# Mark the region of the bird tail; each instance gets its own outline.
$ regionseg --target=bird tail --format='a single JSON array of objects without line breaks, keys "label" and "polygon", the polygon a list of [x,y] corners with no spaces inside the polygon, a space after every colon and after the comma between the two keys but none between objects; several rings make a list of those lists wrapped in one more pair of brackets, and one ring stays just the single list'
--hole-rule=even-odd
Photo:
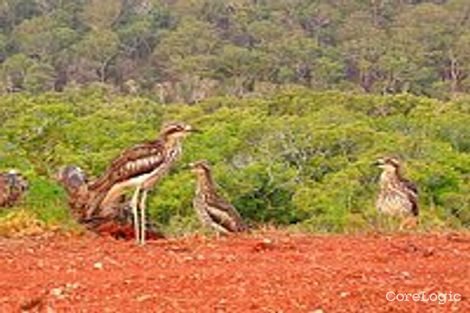
[{"label": "bird tail", "polygon": [[242,221],[237,225],[236,232],[248,232],[252,229],[251,228],[248,224],[243,221]]}]

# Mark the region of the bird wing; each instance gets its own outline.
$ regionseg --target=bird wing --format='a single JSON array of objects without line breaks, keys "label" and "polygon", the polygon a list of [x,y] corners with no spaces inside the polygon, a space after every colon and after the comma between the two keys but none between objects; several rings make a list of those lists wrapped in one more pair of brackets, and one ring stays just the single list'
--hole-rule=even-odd
[{"label": "bird wing", "polygon": [[16,176],[15,187],[20,190],[18,191],[25,192],[27,191],[29,186],[28,181],[28,179],[24,176],[20,174],[18,174],[17,178]]},{"label": "bird wing", "polygon": [[412,192],[413,193],[417,196],[418,196],[418,192],[417,185],[411,181],[406,179],[403,179],[402,177],[402,182],[405,187],[406,188],[408,192]]},{"label": "bird wing", "polygon": [[164,147],[162,142],[158,140],[136,145],[123,151],[120,156],[113,160],[111,164],[103,175],[89,185],[90,190],[94,190],[107,191],[115,184],[143,174],[148,173],[160,165],[161,165],[164,160]]},{"label": "bird wing", "polygon": [[406,194],[408,198],[412,205],[412,211],[413,215],[417,216],[419,214],[418,199],[418,190],[417,185],[409,180],[405,179],[402,179],[402,181],[404,188]]},{"label": "bird wing", "polygon": [[235,207],[219,196],[213,196],[206,199],[208,208],[208,212],[212,219],[219,224],[223,226],[231,231],[236,232],[244,229],[245,227],[242,219]]}]

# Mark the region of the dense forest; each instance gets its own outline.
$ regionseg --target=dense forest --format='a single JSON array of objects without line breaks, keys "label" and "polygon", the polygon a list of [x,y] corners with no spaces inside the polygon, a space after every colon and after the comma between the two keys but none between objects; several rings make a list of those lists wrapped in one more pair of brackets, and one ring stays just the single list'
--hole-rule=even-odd
[{"label": "dense forest", "polygon": [[464,0],[191,0],[0,0],[0,92],[4,94],[22,92],[37,94],[47,91],[61,91],[95,83],[105,84],[115,92],[152,95],[159,102],[198,102],[208,97],[220,95],[244,96],[269,94],[286,86],[297,85],[318,91],[334,89],[379,94],[408,93],[443,99],[451,99],[470,90],[470,1]]},{"label": "dense forest", "polygon": [[[169,175],[160,182],[150,197],[149,212],[165,232],[186,232],[199,227],[191,203],[194,192],[195,177],[187,168],[187,163],[200,159],[207,159],[213,164],[215,177],[221,191],[251,224],[272,224],[322,232],[368,230],[377,225],[377,212],[374,205],[380,170],[372,164],[379,156],[394,155],[403,160],[405,175],[419,185],[422,228],[470,227],[470,106],[467,100],[442,101],[409,95],[354,95],[337,92],[316,92],[295,88],[270,97],[241,99],[232,96],[207,99],[197,104],[164,105],[145,97],[117,95],[106,88],[94,86],[77,90],[35,96],[19,94],[0,97],[0,169],[18,168],[30,181],[31,188],[21,207],[41,220],[64,225],[70,221],[63,190],[54,179],[55,172],[64,164],[79,164],[91,177],[101,175],[109,163],[123,149],[131,145],[157,136],[161,125],[166,121],[183,120],[201,129],[204,133],[192,136],[185,141],[183,157]],[[16,214],[20,208],[0,211],[1,215]]]}]

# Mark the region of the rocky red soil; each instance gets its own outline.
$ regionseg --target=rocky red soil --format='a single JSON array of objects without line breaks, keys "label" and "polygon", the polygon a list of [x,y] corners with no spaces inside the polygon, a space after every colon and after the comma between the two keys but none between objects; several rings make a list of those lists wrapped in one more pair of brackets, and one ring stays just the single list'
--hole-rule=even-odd
[{"label": "rocky red soil", "polygon": [[[0,312],[245,312],[470,312],[470,233],[369,235],[348,236],[344,235],[318,236],[269,232],[225,238],[194,237],[152,241],[142,248],[129,242],[88,235],[83,237],[68,237],[61,235],[37,238],[15,239],[0,239]],[[398,294],[425,292],[427,296],[440,292],[447,293],[445,304],[440,304],[436,301],[422,302],[386,301],[387,292]]]}]

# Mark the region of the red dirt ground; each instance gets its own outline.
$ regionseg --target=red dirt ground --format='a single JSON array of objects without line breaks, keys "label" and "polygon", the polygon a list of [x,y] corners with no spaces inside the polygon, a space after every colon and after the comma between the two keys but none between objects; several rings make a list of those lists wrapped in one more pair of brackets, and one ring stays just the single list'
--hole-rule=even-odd
[{"label": "red dirt ground", "polygon": [[[225,238],[194,237],[150,242],[142,248],[132,243],[88,235],[79,238],[60,235],[38,238],[14,239],[0,239],[0,312],[253,312],[470,312],[470,233],[374,235],[348,236],[344,235],[318,236],[270,232]],[[461,293],[461,301],[442,304],[434,302],[388,302],[385,295],[389,291],[400,293],[433,292]]]}]

